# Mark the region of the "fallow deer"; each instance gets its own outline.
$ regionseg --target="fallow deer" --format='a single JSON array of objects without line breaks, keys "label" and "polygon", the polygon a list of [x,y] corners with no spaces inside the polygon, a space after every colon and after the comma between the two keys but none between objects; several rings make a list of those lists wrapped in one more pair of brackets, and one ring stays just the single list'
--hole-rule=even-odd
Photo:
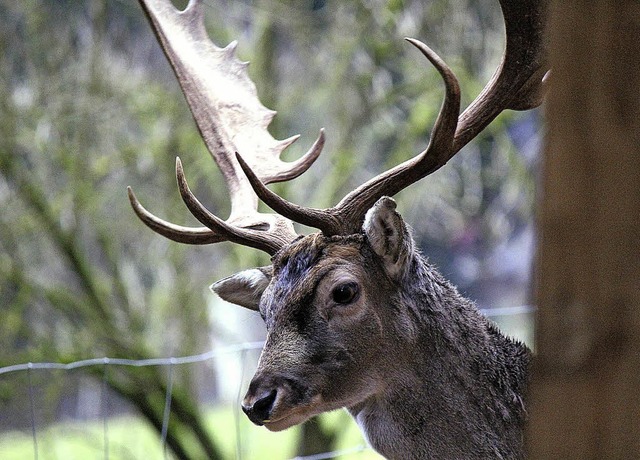
[{"label": "fallow deer", "polygon": [[[323,130],[309,152],[293,164],[280,161],[280,154],[296,137],[277,142],[266,130],[274,113],[261,105],[243,64],[234,57],[235,42],[222,49],[210,42],[204,27],[202,1],[191,0],[184,11],[179,11],[167,0],[140,0],[182,87],[204,141],[222,173],[231,195],[231,216],[224,221],[206,209],[190,191],[179,159],[175,160],[179,190],[187,208],[205,227],[182,227],[160,219],[143,208],[129,187],[130,202],[140,219],[155,232],[181,243],[204,244],[229,241],[264,251],[272,256],[272,265],[243,271],[213,284],[213,290],[228,301],[259,312],[266,325],[267,337],[260,361],[241,406],[252,422],[274,431],[286,429],[322,412],[347,407],[373,448],[388,458],[484,459],[489,458],[523,458],[524,398],[531,355],[526,346],[505,336],[431,266],[420,253],[391,196],[443,166],[454,155],[505,109],[525,110],[541,104],[545,68],[543,38],[544,0],[500,0],[506,28],[506,47],[502,63],[483,91],[460,116],[460,87],[452,71],[428,46],[414,39],[406,39],[434,65],[444,81],[445,97],[428,146],[422,153],[361,185],[329,210],[305,208],[286,201],[269,190],[265,184],[293,179],[309,168],[325,144]],[[321,230],[306,236],[296,235],[292,221]],[[277,213],[257,212],[258,197]]]}]

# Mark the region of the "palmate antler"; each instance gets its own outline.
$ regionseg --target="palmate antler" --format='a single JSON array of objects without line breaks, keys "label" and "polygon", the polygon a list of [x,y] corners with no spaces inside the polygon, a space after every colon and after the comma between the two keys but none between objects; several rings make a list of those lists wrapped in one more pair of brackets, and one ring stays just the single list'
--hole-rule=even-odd
[{"label": "palmate antler", "polygon": [[176,74],[206,145],[221,171],[231,197],[231,214],[226,221],[219,219],[204,208],[189,190],[179,158],[176,162],[176,173],[181,194],[191,212],[206,227],[194,228],[179,226],[154,216],[143,207],[129,187],[129,198],[136,213],[151,229],[175,241],[191,244],[208,244],[227,240],[274,253],[297,236],[290,220],[275,214],[259,213],[257,197],[235,158],[236,153],[241,153],[263,183],[286,181],[296,177],[308,169],[320,153],[324,144],[323,130],[309,151],[296,162],[288,163],[279,160],[281,153],[300,136],[295,136],[282,141],[274,140],[266,129],[276,112],[267,109],[259,102],[255,86],[246,72],[247,64],[235,58],[235,42],[224,48],[219,48],[210,41],[204,26],[203,2],[191,0],[184,11],[178,11],[169,0],[140,0],[141,4]]},{"label": "palmate antler", "polygon": [[[545,2],[538,0],[500,0],[506,28],[506,48],[502,63],[483,91],[459,117],[460,92],[457,80],[450,68],[428,46],[414,39],[408,39],[438,70],[445,84],[445,97],[427,148],[417,156],[375,177],[351,192],[334,207],[327,209],[305,208],[286,201],[264,186],[271,182],[292,179],[306,170],[320,153],[324,142],[323,131],[308,153],[291,165],[279,160],[280,153],[298,137],[275,142],[266,129],[274,114],[261,105],[257,98],[255,87],[246,74],[245,65],[233,57],[234,43],[222,50],[211,43],[204,28],[201,1],[192,0],[183,12],[177,11],[168,0],[140,0],[176,73],[206,144],[221,170],[231,194],[232,212],[227,222],[219,219],[203,207],[189,190],[178,159],[176,169],[181,194],[188,208],[207,227],[195,229],[177,226],[154,216],[144,209],[130,190],[131,202],[139,217],[155,231],[173,240],[193,244],[204,244],[227,240],[260,249],[272,254],[296,237],[291,221],[317,228],[327,235],[346,235],[358,232],[366,212],[381,196],[391,196],[440,168],[505,109],[524,110],[538,106],[542,102],[544,76],[547,72],[542,34],[544,27]],[[256,195],[278,214],[258,214]]]}]

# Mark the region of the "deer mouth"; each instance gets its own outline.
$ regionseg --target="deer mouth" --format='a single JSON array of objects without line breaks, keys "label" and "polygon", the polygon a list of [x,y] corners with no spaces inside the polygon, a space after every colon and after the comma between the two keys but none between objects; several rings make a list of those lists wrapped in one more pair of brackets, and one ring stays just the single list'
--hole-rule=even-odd
[{"label": "deer mouth", "polygon": [[[313,411],[307,411],[295,410],[280,417],[262,421],[264,426],[264,427],[273,432],[281,431],[302,423],[314,415],[315,415],[319,412]],[[308,409],[307,405],[304,409]]]},{"label": "deer mouth", "polygon": [[283,405],[277,405],[274,409],[269,419],[263,421],[264,427],[273,432],[281,431],[304,422],[310,418],[322,412],[322,397],[318,394],[305,404],[293,406],[287,406],[286,402],[282,401]]},{"label": "deer mouth", "polygon": [[269,430],[273,432],[281,431],[296,425],[302,423],[311,417],[322,412],[321,395],[317,395],[307,402],[299,405],[289,405],[285,399],[276,398],[271,409],[266,418],[261,417],[252,411],[245,411],[252,422],[258,425],[262,425]]}]

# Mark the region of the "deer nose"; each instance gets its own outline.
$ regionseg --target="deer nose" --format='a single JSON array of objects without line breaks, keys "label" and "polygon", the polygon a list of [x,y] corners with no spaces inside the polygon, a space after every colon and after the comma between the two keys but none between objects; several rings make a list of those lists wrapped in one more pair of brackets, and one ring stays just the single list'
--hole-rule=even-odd
[{"label": "deer nose", "polygon": [[254,424],[259,425],[263,425],[265,421],[269,419],[277,394],[276,388],[271,390],[266,390],[256,397],[246,397],[241,406],[243,411]]}]

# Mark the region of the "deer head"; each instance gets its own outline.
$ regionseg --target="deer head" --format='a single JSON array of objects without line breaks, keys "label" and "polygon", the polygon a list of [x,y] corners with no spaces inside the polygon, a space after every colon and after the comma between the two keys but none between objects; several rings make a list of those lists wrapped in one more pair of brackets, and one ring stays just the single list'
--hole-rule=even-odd
[{"label": "deer head", "polygon": [[[153,230],[175,241],[194,245],[229,241],[263,250],[272,256],[272,266],[247,270],[217,282],[212,287],[223,299],[259,312],[267,327],[267,340],[256,372],[242,405],[251,420],[272,430],[282,430],[321,412],[347,406],[356,414],[359,405],[398,379],[411,356],[409,348],[421,335],[407,299],[420,297],[427,304],[431,296],[445,302],[459,302],[456,291],[437,275],[415,269],[423,263],[391,196],[440,168],[505,109],[523,110],[535,107],[542,101],[543,77],[546,71],[542,41],[543,2],[532,0],[500,0],[506,27],[506,48],[502,63],[487,86],[460,116],[460,89],[456,77],[443,60],[425,44],[413,39],[407,39],[436,69],[444,81],[444,100],[427,148],[413,158],[381,174],[349,193],[334,207],[327,209],[305,208],[285,200],[267,189],[266,184],[292,179],[307,170],[320,153],[325,140],[323,130],[307,154],[294,163],[283,163],[278,157],[296,138],[276,142],[266,130],[274,113],[261,105],[243,64],[234,57],[235,43],[220,49],[210,41],[204,28],[202,2],[191,0],[185,11],[177,11],[168,0],[140,0],[174,69],[208,149],[221,170],[231,196],[231,215],[224,221],[205,208],[190,191],[179,159],[175,162],[178,187],[186,206],[205,227],[191,229],[167,222],[146,211],[129,188],[130,201],[139,218]],[[321,230],[305,237],[295,234],[292,221]],[[257,212],[258,196],[275,214]]]},{"label": "deer head", "polygon": [[252,421],[275,431],[287,428],[319,413],[344,407],[350,407],[376,392],[390,380],[386,378],[392,364],[385,359],[385,352],[410,330],[402,320],[398,321],[398,309],[392,305],[402,300],[388,295],[398,291],[394,286],[403,281],[405,268],[413,251],[412,241],[392,199],[383,197],[367,214],[362,234],[327,236],[321,233],[313,234],[293,242],[273,256],[273,266],[245,271],[213,284],[212,289],[228,301],[259,311],[267,327],[268,335],[258,369],[241,407]]}]

